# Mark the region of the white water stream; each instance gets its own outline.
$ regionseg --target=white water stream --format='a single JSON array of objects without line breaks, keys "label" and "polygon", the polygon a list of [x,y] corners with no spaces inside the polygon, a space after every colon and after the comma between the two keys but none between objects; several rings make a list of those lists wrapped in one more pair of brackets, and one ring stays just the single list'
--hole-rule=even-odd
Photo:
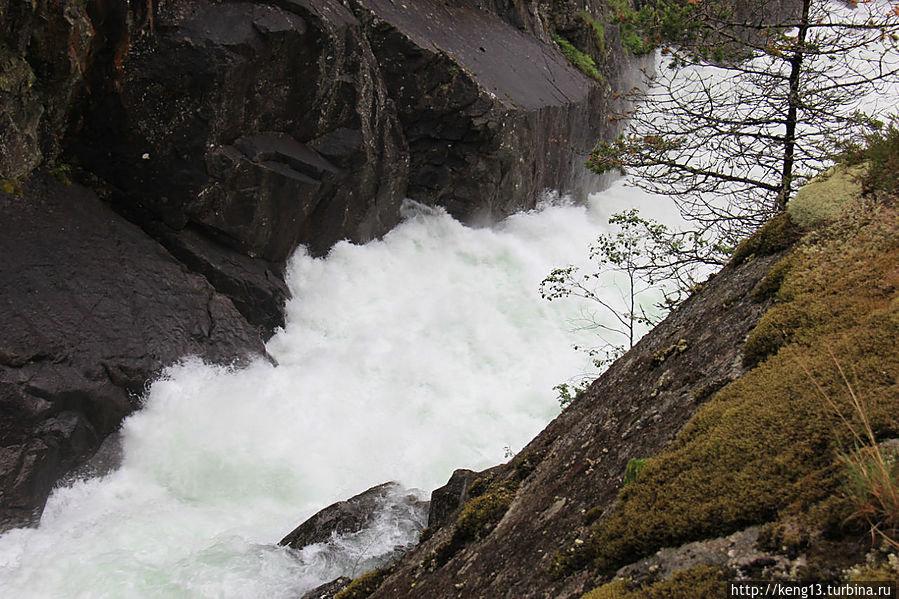
[{"label": "white water stream", "polygon": [[[413,540],[416,533],[387,523],[336,553],[316,545],[300,552],[277,547],[276,542],[316,510],[391,479],[428,491],[445,483],[455,467],[481,469],[506,460],[506,446],[517,452],[560,410],[552,386],[591,369],[587,356],[572,349],[572,343],[595,344],[594,332],[570,332],[580,307],[574,300],[547,302],[538,293],[539,284],[552,268],[585,261],[589,244],[606,228],[609,214],[644,203],[643,213],[668,223],[675,219],[676,208],[661,205],[637,191],[616,185],[584,206],[553,206],[512,217],[490,229],[469,229],[439,211],[410,207],[405,222],[381,240],[361,246],[339,243],[324,260],[296,254],[288,269],[293,298],[287,306],[287,326],[267,344],[279,366],[261,360],[237,372],[187,359],[151,387],[143,409],[126,420],[122,430],[124,458],[121,468],[105,477],[79,481],[52,493],[39,528],[13,530],[0,538],[0,596],[17,598],[108,597],[293,597],[340,574],[353,574],[364,557]],[[608,300],[622,302],[617,288],[608,287]]]}]

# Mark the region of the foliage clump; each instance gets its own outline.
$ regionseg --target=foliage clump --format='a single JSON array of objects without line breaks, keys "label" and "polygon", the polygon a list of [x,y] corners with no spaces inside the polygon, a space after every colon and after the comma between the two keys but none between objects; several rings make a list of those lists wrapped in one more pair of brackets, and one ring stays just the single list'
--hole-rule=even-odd
[{"label": "foliage clump", "polygon": [[894,195],[899,194],[899,128],[896,121],[867,134],[863,143],[850,144],[846,149],[842,158],[843,162],[850,165],[859,165],[863,163],[869,165],[861,179],[864,191],[868,193]]},{"label": "foliage clump", "polygon": [[619,579],[606,584],[584,595],[581,599],[716,599],[726,596],[728,578],[720,568],[709,566],[695,566],[676,573],[668,579],[642,586],[636,585],[627,580]]},{"label": "foliage clump", "polygon": [[557,34],[554,34],[553,39],[559,46],[563,54],[572,65],[588,76],[598,81],[603,81],[603,77],[597,67],[595,62],[592,57],[578,49],[568,40]]},{"label": "foliage clump", "polygon": [[651,0],[642,2],[639,9],[632,8],[628,0],[610,0],[608,4],[615,19],[619,24],[622,44],[628,51],[637,56],[646,55],[664,44],[685,42],[694,38],[699,29],[699,23],[696,18],[695,4],[687,0]]},{"label": "foliage clump", "polygon": [[[557,575],[590,566],[606,573],[664,547],[730,534],[751,525],[774,521],[789,514],[804,514],[806,528],[827,528],[835,539],[851,530],[852,502],[834,500],[847,480],[839,457],[855,436],[835,412],[836,405],[854,428],[861,425],[845,381],[864,401],[872,435],[877,440],[899,436],[899,271],[899,211],[889,205],[858,205],[837,222],[811,234],[793,249],[794,264],[785,274],[776,296],[779,302],[764,316],[753,335],[767,337],[770,342],[754,368],[716,393],[699,411],[667,449],[647,461],[639,477],[621,489],[615,510],[600,519],[584,542],[558,555],[553,566]],[[822,399],[822,394],[832,398],[833,406]]]},{"label": "foliage clump", "polygon": [[[899,60],[887,45],[899,38],[899,13],[868,3],[860,3],[848,18],[838,4],[824,0],[803,0],[785,11],[772,11],[763,3],[737,4],[715,0],[652,0],[638,2],[639,10],[631,9],[628,0],[612,0],[613,10],[617,11],[623,43],[639,53],[662,43],[662,68],[646,73],[646,83],[616,95],[628,101],[613,120],[627,123],[618,139],[601,141],[591,153],[586,166],[597,173],[629,170],[634,184],[648,191],[673,197],[685,219],[711,239],[731,246],[784,208],[799,188],[834,158],[840,137],[860,138],[878,127],[877,119],[858,112],[858,102],[863,96],[883,93],[888,82],[899,76]],[[891,132],[865,150],[879,156],[881,176],[896,183],[899,133]]]}]

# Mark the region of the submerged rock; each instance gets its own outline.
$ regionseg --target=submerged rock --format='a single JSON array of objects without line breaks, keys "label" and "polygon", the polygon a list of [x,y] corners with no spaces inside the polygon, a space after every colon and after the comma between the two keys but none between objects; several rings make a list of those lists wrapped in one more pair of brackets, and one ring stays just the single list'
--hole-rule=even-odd
[{"label": "submerged rock", "polygon": [[320,599],[332,597],[350,583],[350,578],[391,564],[403,556],[416,542],[427,520],[428,502],[421,499],[418,492],[407,489],[395,482],[386,482],[346,500],[337,502],[319,511],[282,539],[279,544],[297,550],[299,559],[316,564],[324,572],[324,576],[336,576],[334,580],[307,593],[304,597]]},{"label": "submerged rock", "polygon": [[395,482],[387,482],[367,490],[349,499],[335,503],[321,510],[301,524],[278,543],[298,550],[317,543],[326,543],[335,536],[361,532],[373,526],[377,521],[387,518],[395,522],[398,527],[421,530],[427,518],[428,502],[423,501],[414,493]]}]

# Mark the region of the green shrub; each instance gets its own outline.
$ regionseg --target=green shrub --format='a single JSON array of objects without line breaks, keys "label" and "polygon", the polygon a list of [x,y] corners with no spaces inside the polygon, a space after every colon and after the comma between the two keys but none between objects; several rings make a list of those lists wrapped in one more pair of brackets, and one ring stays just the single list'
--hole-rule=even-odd
[{"label": "green shrub", "polygon": [[841,157],[842,161],[850,165],[865,163],[869,165],[866,173],[861,179],[865,191],[893,195],[899,194],[899,130],[896,120],[887,126],[866,136],[863,144],[851,145]]},{"label": "green shrub", "polygon": [[588,76],[598,81],[603,81],[603,77],[597,68],[593,59],[585,53],[579,50],[570,42],[564,38],[558,35],[553,35],[553,39],[559,46],[563,54],[572,65]]}]

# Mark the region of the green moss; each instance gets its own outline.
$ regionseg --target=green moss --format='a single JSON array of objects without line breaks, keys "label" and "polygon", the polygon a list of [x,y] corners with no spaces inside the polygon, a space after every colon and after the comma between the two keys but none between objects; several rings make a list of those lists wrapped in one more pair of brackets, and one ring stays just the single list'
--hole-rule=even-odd
[{"label": "green moss", "polygon": [[580,11],[576,16],[587,26],[591,29],[594,43],[600,52],[604,52],[606,48],[606,35],[605,26],[599,21],[595,19],[586,11]]},{"label": "green moss", "polygon": [[22,192],[20,182],[14,179],[0,178],[0,191],[8,194],[17,195],[21,195]]},{"label": "green moss", "polygon": [[471,499],[481,496],[488,490],[493,478],[492,476],[478,477],[470,486],[468,490],[468,498]]},{"label": "green moss", "polygon": [[632,458],[626,466],[622,484],[626,486],[635,482],[646,465],[647,461],[646,459]]},{"label": "green moss", "polygon": [[452,535],[449,540],[443,543],[432,552],[428,560],[431,569],[439,568],[445,564],[466,544],[484,537],[490,533],[504,516],[516,494],[520,482],[516,477],[505,481],[492,484],[480,495],[469,500],[463,507],[456,521]]},{"label": "green moss", "polygon": [[56,165],[48,169],[48,173],[61,183],[65,185],[72,185],[72,182],[70,178],[71,170],[72,170],[70,166],[66,164],[56,164]]},{"label": "green moss", "polygon": [[513,462],[513,466],[517,480],[522,481],[530,475],[539,465],[547,454],[547,447],[541,449],[524,453],[517,457]]},{"label": "green moss", "polygon": [[766,224],[739,245],[732,256],[732,263],[736,265],[743,264],[750,256],[765,256],[790,248],[801,236],[801,230],[793,223],[789,213],[785,212],[774,217]]},{"label": "green moss", "polygon": [[657,582],[644,586],[637,586],[629,581],[619,579],[602,586],[582,596],[582,599],[719,599],[727,595],[727,582],[728,578],[720,568],[709,566],[696,566],[676,573],[667,580]]},{"label": "green moss", "polygon": [[515,489],[507,486],[498,486],[487,493],[466,503],[456,522],[455,537],[464,542],[481,538],[490,532],[504,515],[515,496]]},{"label": "green moss", "polygon": [[652,365],[655,366],[659,365],[669,358],[672,355],[676,353],[681,353],[685,351],[689,348],[689,342],[685,339],[681,339],[675,344],[673,344],[656,352],[652,357]]},{"label": "green moss", "polygon": [[392,571],[392,568],[384,568],[382,569],[374,570],[356,578],[344,589],[335,595],[335,599],[365,599],[375,592],[389,575]]},{"label": "green moss", "polygon": [[593,59],[587,54],[578,49],[569,41],[558,35],[553,35],[553,39],[559,46],[563,54],[572,65],[588,76],[600,82],[604,80],[602,75],[597,68]]},{"label": "green moss", "polygon": [[845,383],[834,364],[836,359],[865,403],[874,432],[880,439],[899,435],[899,253],[899,211],[890,206],[869,204],[852,209],[841,220],[810,236],[794,250],[795,263],[784,275],[777,303],[763,318],[754,333],[766,359],[715,394],[662,453],[647,462],[638,478],[621,489],[616,507],[596,524],[586,541],[555,556],[556,575],[592,565],[606,573],[664,547],[730,534],[747,526],[769,522],[790,514],[806,514],[801,521],[807,529],[830,528],[837,537],[847,529],[837,522],[850,516],[845,503],[831,499],[839,492],[842,476],[837,459],[842,447],[851,446],[851,433],[822,395],[822,391],[851,419],[853,413]]},{"label": "green moss", "polygon": [[846,580],[850,582],[890,582],[895,586],[899,586],[899,555],[894,551],[868,564],[854,568],[847,572]]},{"label": "green moss", "polygon": [[752,298],[759,303],[775,296],[780,289],[787,274],[794,264],[793,255],[786,257],[775,264],[763,278],[755,287],[752,292]]}]

